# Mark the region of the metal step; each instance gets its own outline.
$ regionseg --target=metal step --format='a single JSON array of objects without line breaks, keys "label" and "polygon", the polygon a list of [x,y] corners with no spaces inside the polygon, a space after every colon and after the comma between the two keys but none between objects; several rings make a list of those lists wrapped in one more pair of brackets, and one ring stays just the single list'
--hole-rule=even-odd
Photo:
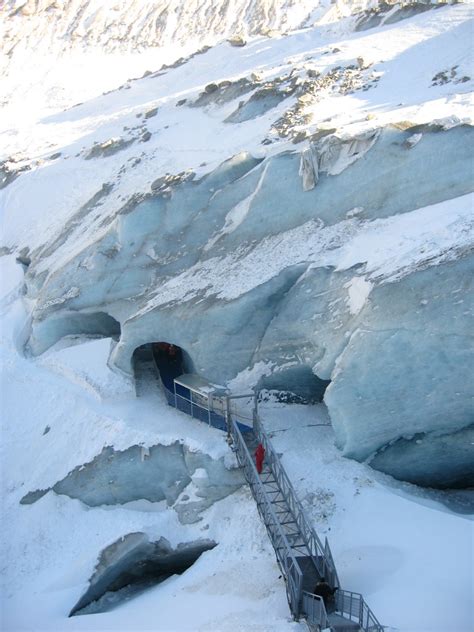
[{"label": "metal step", "polygon": [[328,614],[328,621],[330,628],[333,632],[359,632],[360,628],[359,624],[335,613],[330,613],[332,614]]}]

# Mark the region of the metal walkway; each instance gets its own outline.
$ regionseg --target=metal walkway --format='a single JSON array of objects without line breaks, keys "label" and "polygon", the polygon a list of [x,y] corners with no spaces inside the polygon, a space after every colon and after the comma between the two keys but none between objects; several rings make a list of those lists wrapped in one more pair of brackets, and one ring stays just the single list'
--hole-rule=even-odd
[{"label": "metal walkway", "polygon": [[[242,468],[275,551],[276,557],[284,579],[290,609],[295,619],[304,618],[312,632],[317,632],[329,628],[334,632],[383,632],[384,628],[377,620],[361,595],[341,588],[328,541],[322,542],[312,527],[287,475],[279,459],[261,425],[257,415],[254,411],[252,427],[238,420],[235,413],[230,413],[229,400],[226,406],[216,410],[207,402],[196,403],[187,389],[173,383],[182,367],[169,367],[158,360],[153,352],[145,353],[144,362],[153,362],[168,402],[172,406],[214,427],[228,432],[239,463]],[[325,605],[324,600],[313,592],[316,583],[323,576],[332,588],[337,588],[334,598]],[[258,475],[253,456],[259,442],[265,448],[265,457],[262,472]]]}]

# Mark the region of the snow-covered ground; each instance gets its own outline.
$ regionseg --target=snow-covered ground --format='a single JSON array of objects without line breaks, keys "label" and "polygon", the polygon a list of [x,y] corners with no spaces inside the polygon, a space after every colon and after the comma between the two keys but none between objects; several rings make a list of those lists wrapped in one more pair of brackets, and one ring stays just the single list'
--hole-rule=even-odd
[{"label": "snow-covered ground", "polygon": [[[77,466],[90,461],[107,444],[119,450],[138,443],[147,446],[179,440],[216,458],[230,453],[223,434],[168,407],[158,391],[136,400],[132,387],[106,368],[108,340],[96,340],[53,351],[35,361],[23,358],[15,347],[26,317],[20,299],[21,271],[10,256],[1,259],[4,294],[2,305],[2,420],[1,449],[2,475],[2,630],[87,630],[91,631],[120,630],[252,630],[264,632],[306,629],[291,620],[284,588],[269,540],[246,487],[208,509],[196,525],[181,525],[174,510],[159,502],[92,508],[51,491],[31,506],[19,505],[20,499],[29,491],[50,486]],[[362,464],[342,458],[333,444],[333,436],[323,405],[310,407],[267,403],[260,408],[264,424],[301,499],[320,534],[329,538],[343,587],[362,593],[380,620],[392,629],[407,632],[467,632],[472,629],[473,559],[473,523],[469,515],[449,510],[442,501],[445,493],[426,493],[412,486],[396,483]],[[185,575],[175,577],[106,613],[67,618],[70,609],[85,590],[101,550],[123,535],[140,530],[156,538],[164,535],[173,545],[202,537],[214,539],[219,546],[203,555]]]},{"label": "snow-covered ground", "polygon": [[[321,27],[298,31],[276,39],[257,38],[242,48],[233,48],[227,43],[220,44],[174,69],[127,83],[124,89],[113,91],[61,112],[61,101],[51,97],[47,115],[41,108],[29,108],[27,117],[13,102],[3,105],[0,121],[0,160],[13,158],[15,169],[25,166],[31,168],[0,192],[5,245],[34,249],[52,235],[60,232],[69,218],[107,183],[114,183],[105,208],[98,206],[95,220],[84,235],[72,233],[79,249],[93,237],[97,239],[104,212],[111,217],[133,193],[147,192],[155,178],[164,174],[193,170],[197,176],[210,172],[226,159],[243,151],[262,158],[296,147],[290,141],[273,135],[271,145],[261,145],[273,124],[296,100],[291,96],[264,114],[243,123],[229,124],[223,121],[238,105],[238,97],[221,106],[187,107],[209,83],[239,79],[257,73],[263,83],[288,74],[305,79],[308,69],[322,74],[357,63],[359,56],[367,67],[364,83],[377,82],[368,90],[342,91],[332,83],[307,103],[301,113],[311,121],[303,127],[309,132],[336,127],[340,135],[361,133],[395,122],[409,121],[413,126],[443,118],[446,125],[472,121],[472,50],[473,24],[471,6],[463,4],[431,11],[399,23],[354,34],[343,33],[336,36]],[[112,138],[135,139],[128,147],[97,162],[83,159],[94,143],[102,143]],[[26,65],[23,69],[23,83],[34,84],[35,71]],[[448,82],[434,85],[432,79],[438,72],[448,69]],[[138,143],[144,123],[152,136],[145,144]],[[156,106],[160,115],[145,119],[139,118]],[[72,244],[67,243],[67,259],[73,255]],[[175,107],[181,98],[189,100],[183,107]],[[456,75],[450,79],[450,70],[454,66]],[[143,59],[144,71],[149,59]],[[60,248],[54,258],[63,254]]]},{"label": "snow-covered ground", "polygon": [[[22,246],[38,247],[63,228],[68,219],[107,182],[116,182],[105,213],[115,212],[134,192],[147,191],[155,177],[190,169],[201,175],[243,149],[263,158],[295,145],[276,137],[271,145],[260,144],[272,124],[288,106],[287,101],[254,121],[230,126],[222,122],[236,106],[176,109],[178,99],[195,99],[209,82],[241,78],[257,70],[264,79],[309,69],[324,73],[339,64],[346,65],[362,55],[377,76],[377,88],[345,95],[335,92],[307,105],[310,132],[327,126],[348,134],[364,132],[391,122],[472,121],[471,81],[433,85],[431,79],[439,72],[457,66],[456,77],[472,76],[472,59],[467,55],[473,35],[470,5],[459,5],[422,14],[408,21],[355,34],[336,28],[302,30],[274,40],[256,38],[240,49],[224,43],[168,73],[131,82],[126,87],[63,112],[64,94],[48,93],[37,109],[23,98],[23,107],[5,104],[0,121],[1,157],[30,168],[0,192],[3,243],[16,253],[0,257],[1,299],[1,414],[0,447],[2,498],[1,527],[1,629],[58,631],[163,630],[286,632],[307,629],[291,619],[274,554],[249,492],[246,487],[205,511],[197,525],[181,525],[174,510],[159,502],[93,508],[51,491],[31,506],[18,503],[27,492],[48,487],[100,453],[105,445],[122,451],[132,445],[170,444],[177,440],[214,458],[231,457],[223,434],[168,408],[159,392],[136,399],[133,385],[107,368],[110,340],[71,340],[34,360],[21,354],[31,305],[25,305],[21,293],[23,273],[14,256]],[[381,623],[401,632],[470,632],[473,628],[474,528],[469,510],[455,511],[446,494],[427,492],[376,473],[367,466],[344,458],[336,451],[324,406],[304,407],[270,403],[260,406],[264,422],[290,476],[319,533],[329,538],[343,587],[362,593]],[[202,537],[214,539],[219,546],[205,553],[190,569],[109,612],[67,619],[69,611],[85,590],[102,548],[132,531],[143,531],[155,538],[165,536],[173,545]],[[379,230],[356,235],[343,265],[351,266],[354,251],[368,250],[373,272],[391,263],[378,258],[380,240],[398,242],[392,273],[406,260],[417,232],[424,236],[424,208],[408,215],[377,222]],[[150,117],[145,124],[152,135],[136,168],[121,169],[139,155],[135,144],[97,163],[83,158],[92,145],[123,134],[138,124],[137,115],[159,106],[160,117]],[[464,243],[471,198],[463,197],[431,210],[439,235],[431,244],[437,254],[453,242]],[[100,66],[115,65],[107,88],[149,69],[155,58],[152,52],[119,69],[112,56]],[[357,310],[370,290],[370,284],[353,287],[351,310]],[[33,65],[23,67],[23,83],[42,93]],[[233,276],[234,282],[221,291],[239,293],[252,278]],[[72,74],[71,63],[56,66],[54,74]],[[98,235],[93,224],[77,248]],[[86,80],[91,68],[75,76],[76,87]],[[101,78],[97,75],[90,92],[98,95]],[[304,235],[298,242],[301,249],[312,247]],[[230,228],[240,220],[238,212],[228,220]],[[63,257],[71,257],[73,244],[68,243]],[[458,219],[459,236],[450,227]],[[99,207],[96,224],[104,220]]]}]

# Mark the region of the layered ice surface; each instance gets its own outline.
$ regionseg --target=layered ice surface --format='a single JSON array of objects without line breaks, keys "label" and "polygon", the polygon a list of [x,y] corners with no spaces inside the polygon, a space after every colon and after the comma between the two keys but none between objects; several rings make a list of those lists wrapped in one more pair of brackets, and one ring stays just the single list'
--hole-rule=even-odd
[{"label": "layered ice surface", "polygon": [[[221,461],[228,449],[224,435],[166,406],[156,387],[135,400],[130,389],[131,359],[138,344],[163,340],[181,345],[192,369],[240,394],[252,387],[293,391],[302,401],[326,398],[333,427],[327,427],[326,406],[260,406],[261,417],[298,495],[319,532],[331,538],[341,579],[348,589],[362,592],[383,623],[398,629],[470,629],[468,555],[472,532],[469,521],[432,505],[440,498],[464,498],[463,512],[470,512],[469,489],[425,492],[406,483],[400,484],[340,454],[359,459],[403,479],[444,487],[472,485],[469,374],[472,363],[471,289],[472,210],[471,139],[472,13],[467,5],[443,6],[396,25],[393,20],[412,9],[391,7],[338,21],[345,7],[324,1],[307,24],[328,12],[324,28],[310,27],[282,36],[257,38],[238,48],[225,43],[157,72],[157,52],[136,54],[136,72],[108,59],[116,77],[145,76],[90,102],[87,95],[114,87],[110,76],[104,85],[95,63],[85,93],[67,58],[62,62],[74,91],[48,91],[53,110],[39,113],[36,100],[20,98],[20,109],[10,102],[2,120],[3,171],[8,177],[0,191],[5,233],[1,254],[10,253],[28,270],[23,294],[11,269],[1,278],[12,290],[1,304],[3,322],[15,319],[13,337],[19,349],[27,329],[20,301],[32,317],[27,352],[37,355],[63,337],[57,347],[34,359],[15,353],[10,329],[2,327],[5,395],[4,487],[7,519],[2,535],[6,627],[146,629],[262,627],[280,631],[305,626],[288,620],[285,592],[270,546],[246,487],[226,496],[239,482]],[[178,545],[207,538],[219,544],[188,571],[110,612],[66,619],[71,608],[98,580],[106,594],[88,612],[113,607],[115,593],[133,566],[156,573],[165,536],[176,553]],[[36,67],[22,65],[16,80],[29,95],[39,85]],[[431,563],[449,538],[450,554],[442,567]],[[83,335],[107,338],[65,349],[66,342],[83,340]],[[101,551],[117,564],[94,569]],[[272,95],[272,85],[295,92]],[[81,104],[60,114],[63,102]],[[34,24],[32,16],[10,18]],[[369,30],[350,35],[356,25]]]},{"label": "layered ice surface", "polygon": [[473,359],[472,321],[474,310],[474,256],[467,255],[457,260],[415,272],[399,282],[377,287],[371,292],[371,299],[361,314],[357,327],[337,361],[326,397],[339,444],[347,455],[363,460],[375,455],[371,463],[379,469],[423,485],[429,485],[435,480],[442,486],[470,486],[474,480],[472,375]]},{"label": "layered ice surface", "polygon": [[[17,155],[6,165],[16,176],[1,192],[10,222],[6,243],[26,268],[25,302],[32,316],[26,351],[36,357],[67,336],[105,336],[113,339],[108,365],[130,377],[134,352],[142,344],[160,341],[177,344],[186,355],[188,368],[211,381],[235,389],[261,388],[291,391],[303,400],[317,401],[325,397],[342,452],[409,480],[440,486],[465,485],[471,481],[469,427],[472,408],[467,377],[472,361],[470,264],[472,245],[472,119],[469,107],[471,33],[469,8],[458,5],[411,16],[411,9],[395,8],[308,28],[281,38],[256,39],[240,47],[225,43],[125,85],[122,89],[37,122],[33,145],[25,144],[22,151],[43,157],[37,161]],[[25,133],[7,138],[9,148],[20,148]],[[409,19],[400,25],[393,22],[406,12]],[[349,36],[357,26],[368,30]]]},{"label": "layered ice surface", "polygon": [[205,454],[191,450],[179,442],[175,442],[169,445],[156,445],[149,447],[133,446],[123,451],[116,451],[111,447],[107,447],[91,461],[75,468],[63,479],[54,484],[51,488],[29,492],[21,500],[21,504],[31,504],[37,501],[51,489],[56,493],[80,500],[90,507],[106,505],[121,505],[142,500],[152,503],[166,502],[168,506],[174,506],[182,523],[191,523],[200,520],[199,514],[217,501],[233,493],[242,485],[243,481],[240,471],[227,468],[223,458],[216,460]]},{"label": "layered ice surface", "polygon": [[188,543],[180,543],[174,550],[166,538],[162,537],[157,541],[151,541],[145,533],[137,532],[127,534],[104,549],[101,553],[87,590],[73,607],[69,616],[76,614],[87,614],[107,611],[119,603],[152,586],[162,582],[170,576],[183,573],[197,560],[202,553],[215,547],[216,543],[209,540],[200,540]]},{"label": "layered ice surface", "polygon": [[[464,484],[473,478],[467,435],[458,434],[470,424],[472,409],[468,369],[471,361],[472,275],[472,196],[468,149],[473,127],[459,124],[448,129],[427,125],[416,145],[407,143],[414,131],[391,127],[353,138],[326,137],[310,146],[312,164],[296,152],[284,152],[261,161],[244,152],[198,180],[189,175],[156,185],[157,191],[116,217],[102,236],[70,254],[68,233],[36,253],[27,274],[28,295],[37,298],[27,350],[39,354],[66,334],[95,333],[116,336],[110,363],[128,374],[136,347],[155,340],[178,344],[187,354],[195,371],[212,381],[224,384],[255,365],[267,367],[248,387],[289,389],[311,401],[319,400],[331,380],[326,399],[343,453],[359,459],[373,458],[374,465],[405,479],[438,485]],[[433,463],[425,477],[418,474],[419,454],[432,454],[435,437],[454,434],[452,441],[442,440],[451,457]],[[307,187],[308,163],[314,170],[312,187]]]}]

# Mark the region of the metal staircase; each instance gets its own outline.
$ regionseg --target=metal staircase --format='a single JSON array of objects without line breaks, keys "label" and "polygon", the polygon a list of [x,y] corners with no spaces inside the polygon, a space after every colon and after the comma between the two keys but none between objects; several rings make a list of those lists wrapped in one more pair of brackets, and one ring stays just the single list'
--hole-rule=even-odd
[{"label": "metal staircase", "polygon": [[[281,463],[257,418],[252,432],[242,434],[235,420],[231,420],[231,433],[238,460],[244,472],[275,551],[280,568],[285,579],[289,605],[295,619],[305,618],[309,628],[315,632],[328,628],[335,632],[383,632],[383,629],[360,594],[340,589],[338,576],[327,539],[323,546],[317,534],[311,526]],[[334,601],[326,607],[322,598],[313,593],[316,582],[324,576],[331,587],[337,587]],[[259,442],[266,448],[264,466],[259,476],[251,456]]]},{"label": "metal staircase", "polygon": [[[170,376],[163,376],[164,367],[155,359],[155,367],[169,404],[221,430],[227,429],[233,447],[273,546],[285,583],[289,606],[295,619],[304,618],[311,632],[319,632],[328,628],[333,632],[383,632],[384,628],[377,620],[361,595],[340,588],[339,580],[327,538],[323,544],[310,523],[277,454],[262,427],[257,414],[254,410],[252,427],[243,423],[230,413],[229,396],[225,406],[220,405],[218,409],[207,408],[203,403],[197,405],[191,394],[187,395],[181,386],[177,397],[176,384],[172,393]],[[316,583],[323,576],[332,588],[337,588],[333,601],[325,605],[324,600],[313,592]],[[257,471],[253,456],[255,449],[260,442],[266,451],[261,475]]]}]

